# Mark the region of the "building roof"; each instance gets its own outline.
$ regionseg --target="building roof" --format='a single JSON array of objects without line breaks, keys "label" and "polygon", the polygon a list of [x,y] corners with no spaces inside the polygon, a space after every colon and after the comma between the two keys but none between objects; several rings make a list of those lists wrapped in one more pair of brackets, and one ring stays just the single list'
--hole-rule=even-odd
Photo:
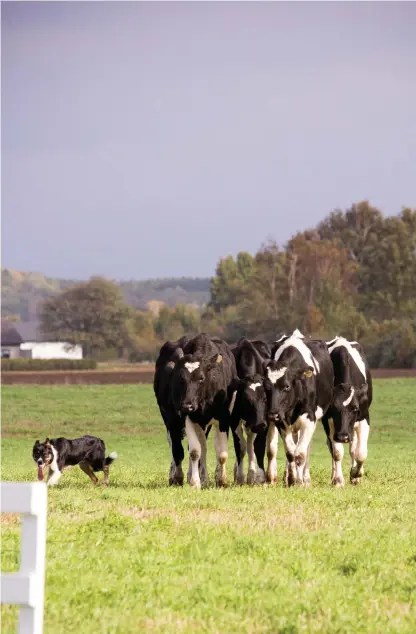
[{"label": "building roof", "polygon": [[6,346],[19,345],[25,342],[39,342],[48,340],[44,336],[40,331],[39,322],[34,320],[26,322],[12,322],[2,318],[1,323],[1,345]]}]

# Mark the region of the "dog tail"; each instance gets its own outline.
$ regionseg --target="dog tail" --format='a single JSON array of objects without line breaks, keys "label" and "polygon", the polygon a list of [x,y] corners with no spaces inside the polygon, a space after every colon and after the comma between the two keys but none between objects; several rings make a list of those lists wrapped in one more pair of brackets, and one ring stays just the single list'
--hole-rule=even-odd
[{"label": "dog tail", "polygon": [[110,453],[108,457],[105,460],[105,465],[111,465],[112,463],[118,456],[117,452],[113,451],[115,452]]}]

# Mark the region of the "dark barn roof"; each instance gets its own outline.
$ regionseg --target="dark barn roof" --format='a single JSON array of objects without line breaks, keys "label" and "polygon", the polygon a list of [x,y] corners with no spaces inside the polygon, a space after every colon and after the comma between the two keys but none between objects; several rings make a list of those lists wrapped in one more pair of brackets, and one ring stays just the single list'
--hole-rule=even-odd
[{"label": "dark barn roof", "polygon": [[23,322],[11,322],[6,319],[1,319],[1,343],[3,346],[7,346],[19,345],[25,342],[36,342],[45,341],[45,337],[41,333],[39,327],[39,322],[35,321]]}]

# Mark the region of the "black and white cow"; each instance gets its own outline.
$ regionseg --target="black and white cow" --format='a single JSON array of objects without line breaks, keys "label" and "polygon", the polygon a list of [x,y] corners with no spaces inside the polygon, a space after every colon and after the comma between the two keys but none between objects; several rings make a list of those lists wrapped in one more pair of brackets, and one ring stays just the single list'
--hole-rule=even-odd
[{"label": "black and white cow", "polygon": [[370,421],[369,410],[372,400],[372,381],[370,369],[359,342],[351,342],[342,337],[337,337],[327,344],[334,369],[335,379],[333,398],[330,406],[322,420],[327,437],[327,442],[332,458],[332,483],[336,486],[345,486],[342,470],[342,461],[344,454],[344,443],[349,443],[351,462],[350,480],[352,484],[359,484],[364,473],[364,462],[367,458],[369,429]]},{"label": "black and white cow", "polygon": [[[217,459],[216,478],[216,486],[225,486],[227,478],[226,473],[226,463],[228,456],[228,435],[230,423],[230,411],[232,411],[236,395],[233,385],[237,376],[235,360],[230,348],[226,342],[203,333],[189,340],[183,347],[184,355],[174,366],[170,383],[170,395],[174,408],[184,423],[189,446],[191,465],[189,484],[193,487],[198,488],[207,481],[206,456],[206,430],[214,423],[216,432],[214,441]],[[201,475],[198,468],[201,460]]]},{"label": "black and white cow", "polygon": [[156,361],[154,380],[154,391],[161,414],[166,427],[168,440],[172,455],[169,476],[169,485],[182,485],[184,478],[182,467],[182,463],[184,458],[184,452],[182,443],[185,433],[184,423],[179,414],[175,409],[171,396],[170,384],[173,370],[178,361],[184,356],[183,347],[188,341],[188,337],[184,337],[175,342],[168,341],[161,347],[159,355]]},{"label": "black and white cow", "polygon": [[334,377],[333,365],[325,342],[317,340],[305,340],[297,329],[290,337],[284,336],[272,347],[272,360],[266,368],[265,386],[268,404],[268,418],[275,433],[268,433],[267,452],[277,454],[277,429],[282,438],[286,455],[285,483],[289,486],[298,483],[307,486],[311,483],[309,465],[310,443],[318,420],[325,414],[332,400]]},{"label": "black and white cow", "polygon": [[[271,359],[271,349],[265,341],[250,341],[242,337],[232,349],[236,362],[238,378],[236,382],[237,393],[233,410],[231,416],[231,426],[236,456],[236,463],[234,469],[234,481],[238,484],[245,484],[244,457],[248,452],[248,467],[247,484],[261,483],[265,481],[264,464],[264,457],[266,442],[267,423],[266,406],[266,396],[263,383],[265,363]],[[258,471],[256,475],[256,456],[257,457]]]}]

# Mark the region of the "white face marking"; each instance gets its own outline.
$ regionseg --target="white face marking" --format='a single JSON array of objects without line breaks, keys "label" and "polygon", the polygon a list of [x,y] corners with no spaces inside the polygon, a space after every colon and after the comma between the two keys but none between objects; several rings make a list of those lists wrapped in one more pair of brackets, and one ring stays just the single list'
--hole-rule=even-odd
[{"label": "white face marking", "polygon": [[257,383],[253,383],[248,386],[248,387],[254,391],[256,390],[256,388],[261,386],[262,384],[258,382]]},{"label": "white face marking", "polygon": [[287,367],[282,367],[281,369],[277,370],[271,370],[269,367],[267,370],[269,379],[272,384],[275,384],[279,378],[281,378],[286,373],[287,369]]},{"label": "white face marking", "polygon": [[352,343],[356,342],[350,342],[346,339],[342,337],[337,337],[335,342],[331,342],[331,346],[329,348],[330,355],[334,349],[343,345],[346,349],[355,362],[362,375],[366,380],[366,371],[365,364],[358,350],[352,347]]},{"label": "white face marking", "polygon": [[304,342],[296,335],[292,334],[282,345],[276,352],[274,359],[277,361],[280,357],[285,349],[291,346],[297,349],[301,355],[306,364],[311,366],[315,375],[320,370],[319,365],[317,361],[313,356],[311,352]]},{"label": "white face marking", "polygon": [[186,362],[184,365],[185,368],[191,373],[193,372],[200,367],[200,362]]},{"label": "white face marking", "polygon": [[348,406],[351,402],[355,392],[354,387],[351,387],[351,392],[349,397],[344,401],[342,402],[343,406]]}]

